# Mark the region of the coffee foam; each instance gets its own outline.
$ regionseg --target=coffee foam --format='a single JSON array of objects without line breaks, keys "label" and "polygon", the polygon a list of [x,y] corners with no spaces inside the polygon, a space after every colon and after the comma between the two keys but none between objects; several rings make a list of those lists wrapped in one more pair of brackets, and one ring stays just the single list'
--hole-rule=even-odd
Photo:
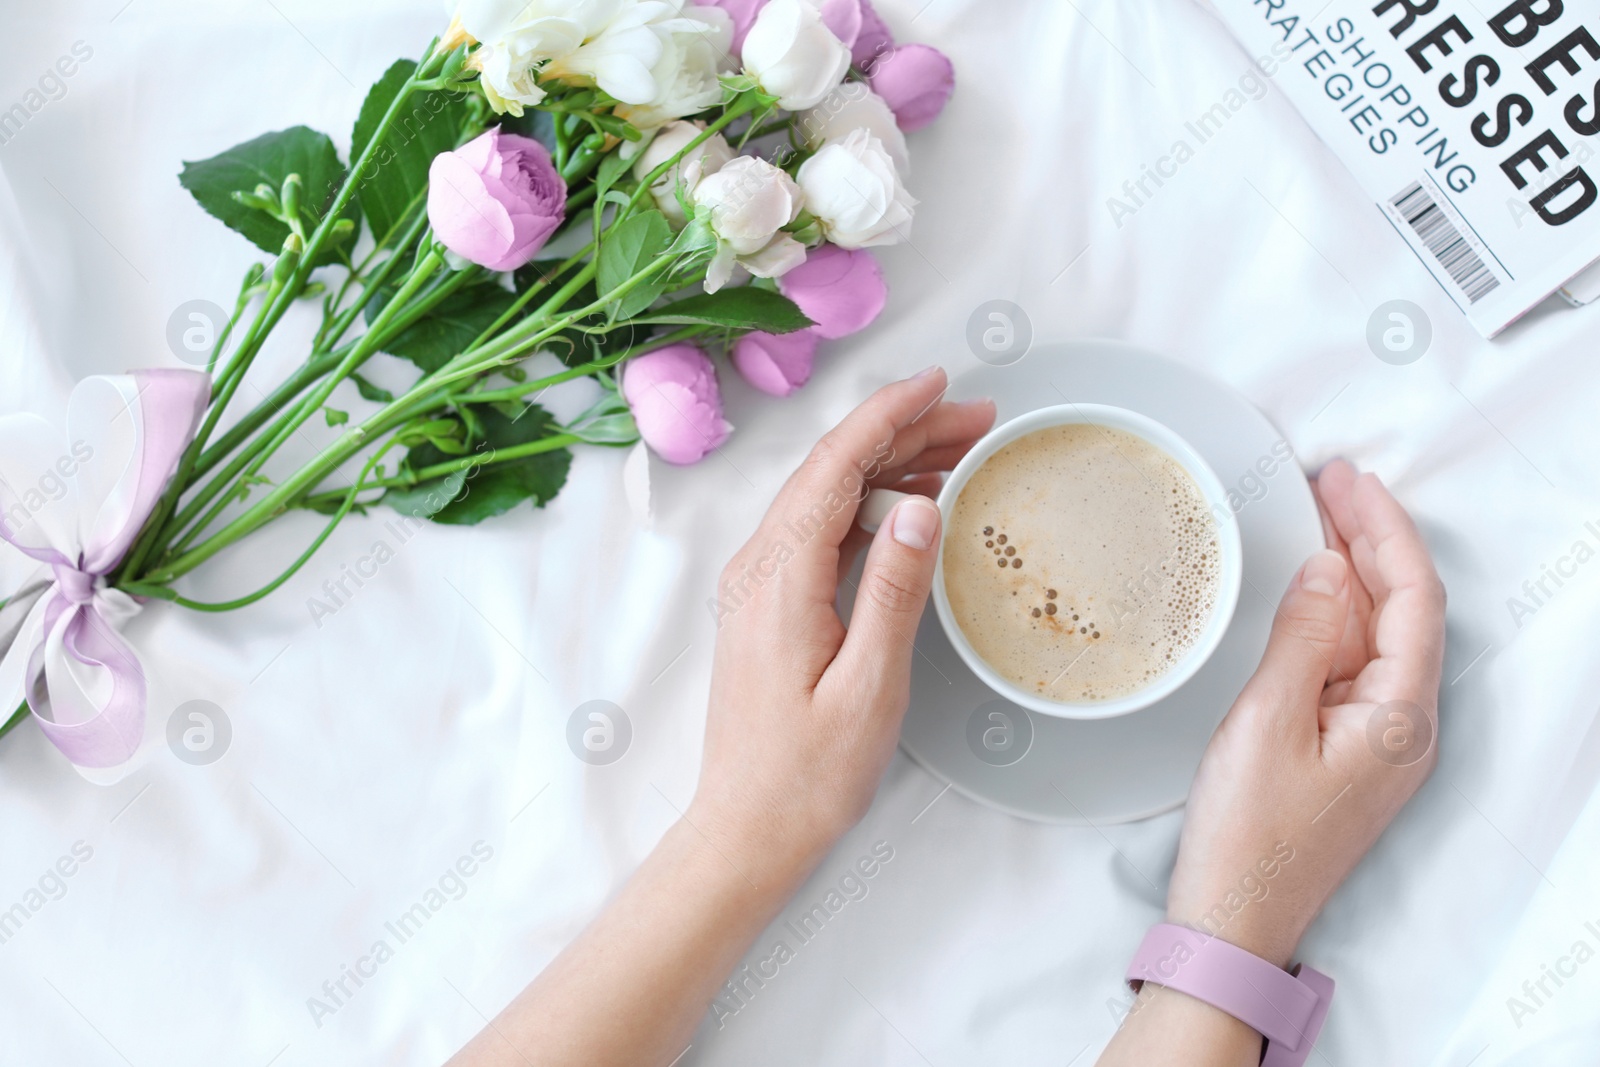
[{"label": "coffee foam", "polygon": [[972,647],[998,674],[1025,691],[1063,702],[1103,701],[1129,695],[1155,682],[1183,658],[1204,631],[1218,600],[1222,554],[1216,523],[1197,484],[1182,466],[1162,449],[1130,433],[1101,425],[1071,424],[1034,431],[1001,448],[972,475],[956,500],[942,547],[946,595],[953,614]]}]

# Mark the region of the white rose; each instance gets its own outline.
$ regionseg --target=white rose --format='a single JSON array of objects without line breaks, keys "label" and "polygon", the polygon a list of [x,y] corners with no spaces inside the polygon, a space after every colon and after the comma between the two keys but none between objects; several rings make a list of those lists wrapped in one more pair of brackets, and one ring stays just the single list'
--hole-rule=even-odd
[{"label": "white rose", "polygon": [[877,137],[889,154],[902,177],[908,177],[910,161],[905,138],[888,104],[863,83],[853,82],[842,85],[815,107],[802,114],[799,119],[799,127],[811,148],[818,148],[843,140],[856,129],[863,129]]},{"label": "white rose", "polygon": [[800,111],[814,106],[844,79],[850,64],[850,51],[824,24],[817,9],[801,0],[772,0],[759,13],[743,44],[742,57],[745,71],[754,77],[763,90],[779,99],[779,106],[789,111]]},{"label": "white rose", "polygon": [[[688,221],[676,194],[680,182],[685,199],[691,199],[703,178],[717,171],[735,157],[732,149],[720,133],[716,133],[689,151],[679,163],[651,187],[651,193],[658,207],[675,226],[682,226]],[[639,156],[633,170],[635,177],[642,180],[651,172],[674,156],[703,131],[703,124],[675,120],[661,128]]]},{"label": "white rose", "polygon": [[801,211],[801,190],[783,170],[760,158],[740,156],[700,180],[693,197],[699,215],[705,215],[718,243],[704,282],[706,292],[715,292],[728,282],[736,264],[759,277],[778,277],[805,260],[805,246],[780,228],[794,221]]},{"label": "white rose", "polygon": [[525,107],[538,104],[547,94],[536,83],[542,67],[553,59],[573,53],[614,18],[626,0],[463,0],[455,16],[464,31],[482,44],[468,62],[479,71],[487,100],[496,111],[520,115]]},{"label": "white rose", "polygon": [[719,76],[731,71],[734,65],[729,55],[733,30],[730,16],[719,8],[689,4],[679,16],[655,27],[664,34],[662,54],[651,72],[656,88],[655,96],[643,104],[623,104],[615,109],[616,114],[642,130],[652,129],[672,120],[706,110],[718,104],[723,96]]},{"label": "white rose", "polygon": [[[625,0],[600,29],[575,50],[552,60],[544,69],[544,75],[581,84],[593,84],[625,104],[643,105],[652,100],[659,92],[654,70],[666,51],[666,41],[684,0]],[[602,0],[588,0],[597,6]]]},{"label": "white rose", "polygon": [[801,166],[796,177],[803,192],[805,209],[819,220],[824,236],[836,245],[849,249],[896,243],[908,237],[916,201],[904,188],[891,156],[877,136],[859,128],[842,140],[825,146]]},{"label": "white rose", "polygon": [[[456,16],[462,28],[482,45],[470,61],[481,73],[485,94],[494,110],[518,114],[547,95],[536,83],[542,78],[596,86],[624,104],[644,107],[656,102],[679,107],[690,97],[697,101],[709,98],[704,83],[707,50],[717,51],[716,27],[725,14],[703,15],[698,8],[684,12],[685,0],[465,0]],[[694,110],[702,110],[720,98],[720,94]],[[693,62],[686,75],[684,65]]]}]

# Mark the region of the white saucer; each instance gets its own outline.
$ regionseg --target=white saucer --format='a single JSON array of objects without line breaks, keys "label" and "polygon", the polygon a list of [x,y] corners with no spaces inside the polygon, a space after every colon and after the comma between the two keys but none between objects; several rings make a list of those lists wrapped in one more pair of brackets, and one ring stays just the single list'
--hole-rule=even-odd
[{"label": "white saucer", "polygon": [[1283,443],[1283,437],[1259,411],[1233,390],[1183,365],[1116,341],[1089,341],[1038,346],[1010,367],[982,366],[952,381],[950,398],[993,397],[1000,423],[1038,407],[1070,401],[1117,405],[1150,416],[1177,431],[1208,461],[1226,488],[1237,491],[1245,573],[1235,617],[1215,654],[1188,683],[1157,705],[1118,718],[1088,721],[1054,718],[1001,700],[972,674],[950,646],[930,605],[918,630],[911,702],[900,741],[907,752],[934,775],[981,803],[1025,818],[1078,825],[1126,822],[1169,811],[1183,803],[1204,749],[1215,727],[1256,667],[1265,645],[1276,605],[1300,563],[1324,545],[1320,520],[1308,482]]}]

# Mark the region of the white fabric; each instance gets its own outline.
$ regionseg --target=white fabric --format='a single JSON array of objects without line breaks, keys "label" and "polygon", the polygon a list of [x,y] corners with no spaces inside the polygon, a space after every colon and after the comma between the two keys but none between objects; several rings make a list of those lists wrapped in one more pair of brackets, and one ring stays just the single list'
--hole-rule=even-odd
[{"label": "white fabric", "polygon": [[[0,745],[0,910],[28,901],[48,869],[76,864],[0,947],[0,1063],[436,1064],[484,1024],[603,904],[688,801],[695,781],[712,646],[711,583],[809,443],[876,385],[938,359],[957,372],[975,364],[962,339],[970,310],[992,297],[1021,303],[1040,339],[1119,336],[1203,367],[1245,393],[1279,424],[1307,466],[1341,453],[1382,475],[1423,525],[1451,594],[1439,770],[1330,905],[1300,953],[1339,981],[1339,994],[1314,1063],[1436,1067],[1593,1064],[1600,1041],[1600,961],[1585,962],[1517,1025],[1507,1008],[1600,919],[1600,729],[1596,729],[1600,563],[1588,562],[1517,626],[1505,603],[1600,525],[1594,436],[1596,311],[1544,306],[1494,344],[1479,340],[1276,90],[1246,104],[1119,228],[1105,207],[1247,71],[1249,60],[1199,6],[1168,0],[882,0],[891,28],[949,52],[961,84],[942,122],[910,138],[920,204],[913,245],[884,251],[891,304],[868,334],[827,346],[813,381],[793,399],[773,401],[724,376],[734,437],[698,467],[651,469],[651,527],[623,490],[624,451],[584,451],[557,501],[472,529],[429,527],[402,539],[382,512],[346,523],[298,578],[258,606],[218,617],[149,609],[127,628],[152,676],[152,721],[195,698],[226,709],[232,747],[211,767],[182,764],[158,738],[143,766],[107,789],[86,784],[29,725]],[[403,4],[134,2],[48,6],[10,17],[0,45],[6,106],[80,38],[94,55],[0,152],[0,405],[57,412],[74,377],[133,366],[179,366],[163,343],[167,315],[190,298],[226,305],[254,250],[205,216],[174,180],[180,162],[301,121],[345,144],[365,86],[443,27],[436,0]],[[895,854],[868,886],[722,1029],[704,1026],[681,1064],[1088,1064],[1111,1033],[1121,970],[1161,903],[1139,872],[1163,884],[1182,815],[1099,831],[1028,824],[964,801],[900,755],[870,812],[783,914],[793,920],[881,839]],[[237,596],[299,552],[319,520],[293,515],[194,577],[193,596]],[[1363,340],[1367,315],[1392,298],[1415,300],[1433,319],[1433,348],[1409,367],[1380,363]],[[612,766],[586,766],[566,746],[567,716],[589,699],[614,700],[631,718],[633,747]],[[404,945],[386,929],[481,840],[493,857]],[[383,937],[395,951],[319,1029],[305,1003]],[[271,344],[251,382],[264,387],[291,366],[313,324],[309,306]],[[348,577],[381,539],[395,554],[358,588]],[[315,623],[307,604],[342,579],[350,596]],[[32,569],[6,557],[8,588]]]}]

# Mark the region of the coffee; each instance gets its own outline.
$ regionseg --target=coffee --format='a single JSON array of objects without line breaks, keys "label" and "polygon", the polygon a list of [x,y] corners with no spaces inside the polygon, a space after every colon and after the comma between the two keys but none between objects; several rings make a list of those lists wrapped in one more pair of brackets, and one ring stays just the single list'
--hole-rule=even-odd
[{"label": "coffee", "polygon": [[1217,526],[1198,485],[1179,462],[1158,447],[1131,433],[1095,424],[1068,424],[1036,430],[1002,447],[971,475],[953,506],[943,545],[944,586],[951,612],[975,652],[1001,676],[1024,691],[1062,702],[1102,701],[1127,696],[1155,682],[1180,661],[1205,630],[1220,593],[1222,565]]}]

